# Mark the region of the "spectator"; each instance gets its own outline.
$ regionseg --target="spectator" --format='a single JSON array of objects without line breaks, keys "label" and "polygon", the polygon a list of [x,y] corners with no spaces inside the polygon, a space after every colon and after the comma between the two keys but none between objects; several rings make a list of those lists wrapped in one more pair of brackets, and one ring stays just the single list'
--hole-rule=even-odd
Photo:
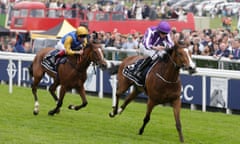
[{"label": "spectator", "polygon": [[[134,36],[130,35],[126,38],[128,39],[123,43],[122,48],[125,49],[137,49],[137,45],[138,47],[137,43],[134,42],[133,37]],[[128,56],[135,55],[136,55],[135,51],[134,53],[128,53]]]},{"label": "spectator", "polygon": [[111,2],[107,2],[106,6],[103,7],[105,8],[103,8],[105,12],[112,12],[112,7],[110,3]]},{"label": "spectator", "polygon": [[229,58],[232,59],[240,59],[240,37],[236,37],[232,42],[232,46],[233,50],[232,54],[229,55]]},{"label": "spectator", "polygon": [[146,3],[143,7],[143,9],[142,13],[143,19],[149,19],[150,13],[150,9],[151,9],[149,5],[147,4]]},{"label": "spectator", "polygon": [[136,15],[135,13],[136,17],[137,20],[142,20],[143,18],[143,10],[141,5],[139,3],[136,7]]},{"label": "spectator", "polygon": [[175,14],[176,13],[178,17],[178,21],[186,21],[185,14],[185,13],[182,7],[180,7],[176,10]]},{"label": "spectator", "polygon": [[161,7],[161,18],[163,19],[167,18],[168,9],[169,9],[167,5],[168,4],[163,4]]},{"label": "spectator", "polygon": [[124,1],[118,2],[117,0],[115,3],[115,7],[113,8],[113,12],[124,12]]},{"label": "spectator", "polygon": [[13,52],[24,53],[25,53],[24,44],[24,39],[25,39],[23,34],[22,33],[18,33],[20,34],[17,34],[17,39],[13,49]]},{"label": "spectator", "polygon": [[205,35],[204,33],[205,37],[204,35],[203,38],[201,42],[200,41],[200,45],[199,48],[201,52],[205,49],[203,48],[206,47],[206,46],[211,44],[211,39],[209,35]]},{"label": "spectator", "polygon": [[212,55],[212,53],[211,49],[209,45],[207,45],[206,47],[205,45],[203,52],[202,51],[201,55],[210,56]]},{"label": "spectator", "polygon": [[156,9],[154,5],[152,5],[150,9],[149,18],[151,20],[156,20],[158,17]]},{"label": "spectator", "polygon": [[232,22],[232,18],[230,17],[223,17],[222,20],[222,24],[223,28],[227,29],[231,29]]},{"label": "spectator", "polygon": [[200,48],[199,50],[200,44],[200,38],[195,35],[193,36],[195,37],[193,37],[190,45],[189,48],[191,50],[192,54],[196,55],[200,55],[201,53]]},{"label": "spectator", "polygon": [[122,42],[120,33],[113,34],[115,35],[115,37],[114,35],[115,39],[113,43],[113,46],[119,49],[122,48]]},{"label": "spectator", "polygon": [[66,5],[64,1],[65,0],[58,0],[57,3],[58,8],[62,9],[64,10],[60,10],[58,15],[61,17],[65,17],[65,12],[67,11],[63,9],[66,9]]},{"label": "spectator", "polygon": [[221,42],[219,46],[219,48],[215,53],[213,56],[216,58],[227,57],[229,57],[230,53],[230,51],[231,50],[227,49],[227,45],[223,42]]},{"label": "spectator", "polygon": [[113,47],[114,45],[115,38],[115,34],[109,32],[109,33],[106,34],[105,45],[107,47]]},{"label": "spectator", "polygon": [[49,12],[48,17],[52,18],[56,18],[57,16],[57,11],[56,10],[58,7],[56,0],[50,0],[49,5]]},{"label": "spectator", "polygon": [[6,4],[4,4],[4,3],[0,1],[0,14],[6,14]]},{"label": "spectator", "polygon": [[72,12],[72,18],[76,18],[77,17],[77,13],[78,5],[75,1],[74,4],[73,2],[71,6]]}]

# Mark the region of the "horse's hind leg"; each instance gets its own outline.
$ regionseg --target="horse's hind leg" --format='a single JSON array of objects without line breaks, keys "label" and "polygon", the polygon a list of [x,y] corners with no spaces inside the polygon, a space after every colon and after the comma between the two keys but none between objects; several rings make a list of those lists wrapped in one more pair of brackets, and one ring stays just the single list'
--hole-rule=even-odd
[{"label": "horse's hind leg", "polygon": [[57,103],[58,99],[58,98],[55,92],[58,85],[59,85],[59,81],[56,79],[54,79],[54,83],[50,86],[49,91],[52,96]]},{"label": "horse's hind leg", "polygon": [[179,98],[173,102],[173,106],[174,116],[176,124],[176,128],[178,132],[180,142],[184,142],[184,138],[183,137],[181,124],[180,117],[181,102],[180,98]]},{"label": "horse's hind leg", "polygon": [[118,113],[124,112],[123,111],[130,102],[134,99],[135,99],[135,98],[140,92],[135,85],[134,88],[132,92],[128,95],[124,101],[124,103],[123,103],[118,111]]},{"label": "horse's hind leg", "polygon": [[123,75],[121,78],[119,77],[117,90],[116,95],[116,102],[113,108],[113,111],[108,114],[110,115],[108,116],[113,117],[118,114],[122,112],[125,107],[124,105],[122,109],[122,106],[120,109],[118,108],[119,102],[120,97],[124,94],[123,93],[127,91],[131,85],[132,84],[125,81],[127,79],[123,79]]},{"label": "horse's hind leg", "polygon": [[37,93],[37,87],[40,81],[41,80],[44,73],[44,72],[40,70],[35,73],[37,74],[32,73],[35,75],[33,75],[34,79],[32,85],[32,92],[34,97],[34,101],[35,101],[33,114],[36,115],[39,113],[39,105]]},{"label": "horse's hind leg", "polygon": [[155,103],[152,103],[154,102],[149,99],[147,105],[147,109],[146,114],[143,121],[143,124],[139,131],[139,134],[142,135],[144,131],[144,129],[147,124],[150,120],[150,116],[153,109],[155,105]]}]

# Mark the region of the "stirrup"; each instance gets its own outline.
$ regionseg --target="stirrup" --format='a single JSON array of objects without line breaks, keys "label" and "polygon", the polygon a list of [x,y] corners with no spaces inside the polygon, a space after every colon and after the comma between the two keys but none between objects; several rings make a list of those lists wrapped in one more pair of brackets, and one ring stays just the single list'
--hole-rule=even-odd
[{"label": "stirrup", "polygon": [[143,73],[139,72],[135,75],[138,79],[141,79],[142,78],[142,74]]}]

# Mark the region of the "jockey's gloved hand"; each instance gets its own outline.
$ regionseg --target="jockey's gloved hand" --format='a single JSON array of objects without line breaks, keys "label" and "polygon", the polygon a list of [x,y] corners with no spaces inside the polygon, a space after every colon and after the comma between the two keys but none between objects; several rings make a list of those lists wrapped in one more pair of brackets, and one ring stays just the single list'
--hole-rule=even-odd
[{"label": "jockey's gloved hand", "polygon": [[166,43],[168,42],[163,41],[163,45],[167,51],[167,49],[170,49],[170,46]]},{"label": "jockey's gloved hand", "polygon": [[83,45],[81,44],[75,49],[79,50],[83,48]]}]

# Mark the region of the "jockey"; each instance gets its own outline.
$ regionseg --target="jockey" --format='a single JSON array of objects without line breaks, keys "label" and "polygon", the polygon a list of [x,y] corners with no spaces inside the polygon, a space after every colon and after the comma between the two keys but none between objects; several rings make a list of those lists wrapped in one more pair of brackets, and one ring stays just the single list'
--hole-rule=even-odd
[{"label": "jockey", "polygon": [[88,35],[88,31],[86,27],[82,26],[79,27],[75,30],[77,31],[74,31],[70,32],[63,36],[61,40],[57,43],[56,48],[59,50],[61,50],[54,56],[59,57],[60,57],[66,54],[66,55],[83,54],[83,50],[85,46],[86,47],[88,41],[87,39]]},{"label": "jockey", "polygon": [[133,75],[138,78],[141,79],[142,77],[141,73],[144,69],[147,66],[157,59],[159,58],[163,58],[166,53],[165,49],[168,48],[170,48],[175,45],[174,44],[171,38],[170,34],[171,28],[168,22],[164,21],[161,21],[157,26],[153,26],[147,29],[141,42],[139,46],[140,48],[140,52],[144,54],[142,55],[149,56],[145,59],[144,59],[142,63],[137,67],[136,71],[134,71]]},{"label": "jockey", "polygon": [[79,27],[75,30],[77,31],[73,31],[66,34],[59,40],[56,46],[55,45],[56,50],[53,51],[47,56],[44,58],[48,61],[50,61],[52,67],[56,69],[56,66],[58,58],[63,56],[66,55],[70,55],[79,54],[79,55],[83,54],[83,50],[86,46],[88,42],[88,30],[86,27],[82,26]]}]

